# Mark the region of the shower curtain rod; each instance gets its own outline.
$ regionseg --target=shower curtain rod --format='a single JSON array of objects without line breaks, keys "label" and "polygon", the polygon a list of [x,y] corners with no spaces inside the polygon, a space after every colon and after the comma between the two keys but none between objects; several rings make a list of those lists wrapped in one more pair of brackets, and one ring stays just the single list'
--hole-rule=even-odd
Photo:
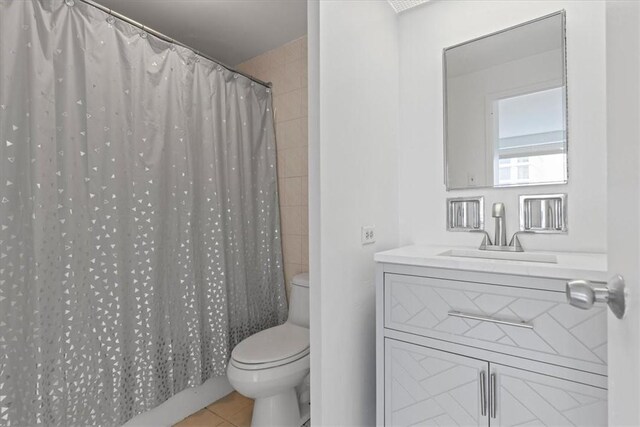
[{"label": "shower curtain rod", "polygon": [[231,72],[239,74],[249,79],[254,82],[269,88],[273,87],[271,82],[265,82],[252,76],[232,68],[217,60],[192,48],[191,47],[161,33],[146,26],[113,10],[91,0],[78,0],[83,3],[101,10],[106,13],[132,25],[139,28],[148,33],[167,42],[189,49],[197,55],[213,62],[223,67]]}]

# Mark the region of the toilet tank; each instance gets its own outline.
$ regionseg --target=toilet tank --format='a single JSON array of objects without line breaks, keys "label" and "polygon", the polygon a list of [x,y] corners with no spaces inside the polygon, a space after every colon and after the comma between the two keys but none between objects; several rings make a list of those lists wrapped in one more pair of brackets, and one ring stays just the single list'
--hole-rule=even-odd
[{"label": "toilet tank", "polygon": [[293,277],[291,283],[291,288],[289,306],[289,313],[287,321],[296,325],[309,328],[309,277],[308,273],[301,273]]}]

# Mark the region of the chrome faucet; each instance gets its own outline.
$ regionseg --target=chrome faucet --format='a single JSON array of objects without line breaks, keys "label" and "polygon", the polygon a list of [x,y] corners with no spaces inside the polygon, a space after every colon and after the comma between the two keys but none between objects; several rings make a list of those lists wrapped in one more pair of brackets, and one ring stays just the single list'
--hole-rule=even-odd
[{"label": "chrome faucet", "polygon": [[476,230],[485,234],[479,249],[482,250],[501,251],[524,252],[517,235],[524,232],[516,231],[507,246],[507,239],[505,213],[505,207],[504,203],[498,202],[493,204],[492,209],[492,215],[495,219],[495,231],[493,244],[491,241],[489,234],[484,230]]},{"label": "chrome faucet", "polygon": [[494,246],[507,246],[506,226],[505,217],[505,207],[503,203],[499,202],[493,204],[492,209],[492,215],[495,219],[495,229]]}]

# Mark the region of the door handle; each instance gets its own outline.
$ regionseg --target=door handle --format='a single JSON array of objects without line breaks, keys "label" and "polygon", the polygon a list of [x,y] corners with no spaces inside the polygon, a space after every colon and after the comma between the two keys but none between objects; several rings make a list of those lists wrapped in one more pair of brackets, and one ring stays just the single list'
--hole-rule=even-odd
[{"label": "door handle", "polygon": [[487,412],[487,408],[486,387],[486,375],[484,371],[484,370],[480,372],[480,390],[481,410],[481,414],[482,416],[486,416]]},{"label": "door handle", "polygon": [[590,281],[584,280],[574,280],[566,282],[566,297],[568,302],[573,306],[582,309],[589,309],[597,302],[606,302],[614,315],[619,319],[623,318],[625,311],[625,283],[622,276],[616,275],[609,280],[606,287],[594,287]]},{"label": "door handle", "polygon": [[496,374],[492,373],[490,376],[490,417],[494,419],[496,418],[497,400]]},{"label": "door handle", "polygon": [[520,327],[522,328],[533,329],[533,325],[525,321],[513,321],[500,319],[488,316],[465,313],[453,310],[452,310],[447,313],[449,317],[456,317],[460,318],[494,323],[509,326]]}]

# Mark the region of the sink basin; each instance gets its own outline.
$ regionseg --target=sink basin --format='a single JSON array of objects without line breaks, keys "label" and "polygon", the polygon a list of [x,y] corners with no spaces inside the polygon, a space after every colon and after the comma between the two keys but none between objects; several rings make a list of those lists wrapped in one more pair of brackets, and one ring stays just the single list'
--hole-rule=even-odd
[{"label": "sink basin", "polygon": [[532,262],[543,263],[548,263],[557,264],[557,257],[552,254],[535,253],[525,252],[509,252],[491,251],[462,249],[452,249],[438,254],[441,256],[487,259]]}]

